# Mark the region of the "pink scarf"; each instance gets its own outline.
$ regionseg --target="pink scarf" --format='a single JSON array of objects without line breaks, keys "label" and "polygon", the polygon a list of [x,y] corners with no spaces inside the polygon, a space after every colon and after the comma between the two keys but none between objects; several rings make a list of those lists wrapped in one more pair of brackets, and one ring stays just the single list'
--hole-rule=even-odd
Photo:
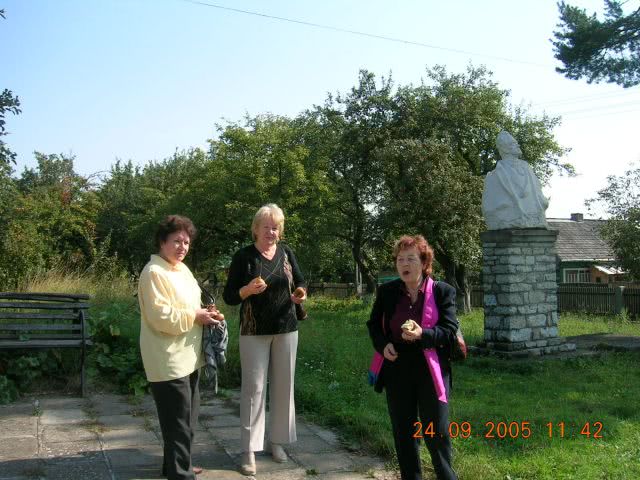
[{"label": "pink scarf", "polygon": [[[438,357],[434,347],[429,349],[424,349],[423,353],[434,384],[438,400],[444,403],[448,403],[444,382],[442,375]],[[421,322],[421,328],[432,328],[438,323],[439,315],[433,292],[434,281],[428,276]],[[375,384],[382,367],[385,357],[376,351],[369,367],[368,378],[370,386]]]},{"label": "pink scarf", "polygon": [[[444,383],[438,357],[435,348],[423,349],[424,356],[428,366],[435,388],[438,400],[444,403],[448,402]],[[421,328],[433,328],[438,322],[439,318],[439,314],[433,293],[434,281],[428,276],[422,315]]]}]

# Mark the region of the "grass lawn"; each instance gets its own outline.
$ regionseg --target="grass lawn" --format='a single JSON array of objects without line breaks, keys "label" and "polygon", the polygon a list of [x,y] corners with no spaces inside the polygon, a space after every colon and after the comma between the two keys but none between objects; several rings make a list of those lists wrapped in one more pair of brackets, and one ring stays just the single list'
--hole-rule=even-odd
[{"label": "grass lawn", "polygon": [[[453,439],[456,468],[462,479],[640,479],[640,353],[610,353],[588,358],[519,361],[477,357],[455,366],[450,418],[452,434],[461,426],[458,437]],[[348,439],[359,443],[374,452],[392,457],[393,447],[384,395],[375,393],[366,383],[365,376],[372,350],[365,326],[370,307],[356,301],[346,302],[318,299],[309,301],[310,319],[301,325],[297,369],[296,400],[299,411],[319,423],[339,428]],[[640,324],[618,319],[565,315],[560,318],[560,335],[606,332],[640,335]],[[483,337],[483,318],[481,310],[460,318],[465,335],[471,344]],[[427,451],[423,448],[426,471],[431,471]]]},{"label": "grass lawn", "polygon": [[[640,353],[601,352],[598,356],[571,359],[505,360],[478,356],[454,367],[454,388],[450,404],[453,435],[460,426],[454,445],[454,465],[461,479],[640,479]],[[309,320],[301,323],[296,378],[296,403],[298,411],[317,423],[337,428],[347,440],[393,461],[393,447],[384,394],[377,394],[366,384],[366,373],[372,352],[365,325],[371,307],[356,300],[339,301],[319,297],[308,301]],[[640,335],[640,323],[617,318],[562,315],[560,321],[560,333],[564,336],[601,332]],[[238,325],[236,308],[223,307],[229,323],[231,337],[227,365],[221,376],[221,386],[231,388],[239,387]],[[460,318],[466,338],[471,345],[483,336],[483,314],[477,310]],[[129,300],[117,317],[127,319],[121,330],[121,334],[134,336],[138,330],[133,301]],[[424,447],[425,478],[430,478],[430,463]],[[110,305],[111,312],[121,307]]]}]

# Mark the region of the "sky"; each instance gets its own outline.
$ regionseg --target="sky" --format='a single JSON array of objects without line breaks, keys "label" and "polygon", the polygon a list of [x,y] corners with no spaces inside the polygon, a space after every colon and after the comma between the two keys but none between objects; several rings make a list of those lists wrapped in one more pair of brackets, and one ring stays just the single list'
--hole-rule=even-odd
[{"label": "sky", "polygon": [[[360,68],[395,79],[396,85],[420,84],[428,67],[443,65],[452,73],[463,73],[469,64],[487,66],[500,86],[511,91],[511,104],[526,106],[531,113],[562,116],[562,124],[554,132],[560,144],[572,150],[562,159],[576,166],[578,177],[554,176],[543,192],[551,199],[547,217],[566,218],[577,211],[594,218],[605,214],[600,208],[589,214],[583,202],[606,185],[606,175],[621,175],[634,165],[640,166],[639,120],[640,116],[640,87],[625,89],[616,85],[569,80],[557,73],[551,40],[558,21],[556,0],[459,0],[447,3],[440,0],[325,0],[321,1],[265,0],[0,0],[7,19],[0,21],[0,89],[8,88],[20,98],[22,114],[7,116],[7,145],[17,153],[16,174],[36,165],[33,152],[74,154],[76,171],[84,176],[107,171],[119,159],[140,165],[169,157],[177,150],[206,146],[207,139],[216,138],[216,125],[265,113],[293,116],[324,101],[329,93],[346,92],[356,84]],[[573,0],[588,11],[602,13],[603,0]],[[339,31],[347,30],[407,41],[399,42]],[[280,17],[308,24],[269,18]],[[313,27],[309,23],[333,28]]]}]

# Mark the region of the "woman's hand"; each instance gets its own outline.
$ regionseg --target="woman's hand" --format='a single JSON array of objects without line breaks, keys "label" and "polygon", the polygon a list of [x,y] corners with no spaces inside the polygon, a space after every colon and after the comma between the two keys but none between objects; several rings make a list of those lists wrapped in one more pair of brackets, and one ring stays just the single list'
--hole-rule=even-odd
[{"label": "woman's hand", "polygon": [[388,343],[385,347],[383,351],[383,354],[386,359],[392,362],[396,360],[398,356],[398,355],[392,343]]},{"label": "woman's hand", "polygon": [[215,304],[209,304],[207,307],[207,311],[211,313],[211,317],[215,320],[219,321],[220,322],[224,322],[225,318],[223,314],[217,308]]},{"label": "woman's hand", "polygon": [[255,277],[257,278],[252,279],[249,283],[242,287],[241,287],[239,292],[241,297],[243,300],[252,295],[260,294],[267,288],[267,284],[259,277]]},{"label": "woman's hand", "polygon": [[204,308],[196,309],[195,323],[202,325],[218,325],[219,321],[212,319],[213,313]]},{"label": "woman's hand", "polygon": [[402,332],[402,337],[405,341],[412,342],[419,341],[422,337],[422,329],[420,325],[415,322],[416,321],[411,320],[413,323],[413,329],[409,330],[403,329]]},{"label": "woman's hand", "polygon": [[301,287],[298,287],[293,293],[291,296],[291,301],[296,304],[300,304],[304,302],[307,298],[307,294],[305,289]]}]

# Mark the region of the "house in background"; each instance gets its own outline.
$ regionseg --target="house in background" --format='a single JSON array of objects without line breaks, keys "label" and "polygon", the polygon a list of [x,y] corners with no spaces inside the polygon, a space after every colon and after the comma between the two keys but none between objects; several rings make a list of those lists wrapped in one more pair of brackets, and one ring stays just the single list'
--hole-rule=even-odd
[{"label": "house in background", "polygon": [[624,281],[624,273],[616,264],[616,259],[612,249],[602,237],[599,229],[605,224],[606,220],[585,219],[581,213],[572,213],[570,219],[547,218],[549,228],[559,231],[556,245],[558,264],[558,283],[600,283],[604,284]]}]

